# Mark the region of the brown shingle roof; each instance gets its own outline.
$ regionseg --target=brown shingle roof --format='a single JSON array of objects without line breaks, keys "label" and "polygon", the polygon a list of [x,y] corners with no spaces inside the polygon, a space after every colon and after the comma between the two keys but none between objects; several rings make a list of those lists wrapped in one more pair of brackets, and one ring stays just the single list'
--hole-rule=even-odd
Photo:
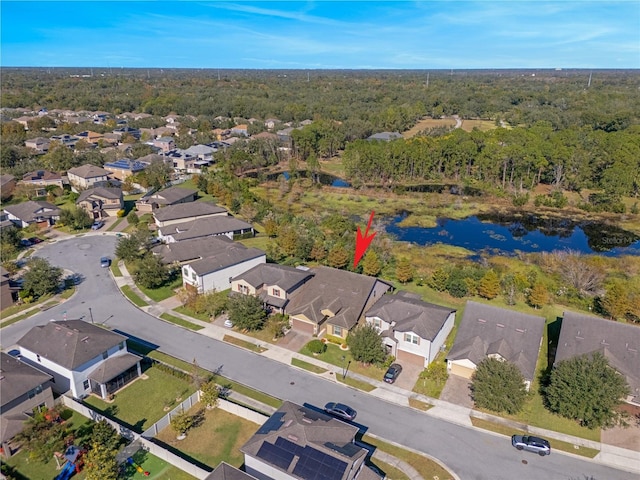
[{"label": "brown shingle roof", "polygon": [[85,179],[100,177],[109,175],[110,172],[100,167],[94,165],[88,164],[84,164],[84,165],[77,167],[69,169],[67,173],[72,174]]}]

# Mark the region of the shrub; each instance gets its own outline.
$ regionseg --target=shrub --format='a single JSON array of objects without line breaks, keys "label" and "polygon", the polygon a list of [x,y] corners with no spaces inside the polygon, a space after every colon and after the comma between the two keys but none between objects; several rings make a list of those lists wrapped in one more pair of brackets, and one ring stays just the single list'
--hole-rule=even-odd
[{"label": "shrub", "polygon": [[124,217],[126,212],[124,209],[121,209],[117,211],[117,217],[120,218]]},{"label": "shrub", "polygon": [[327,347],[326,344],[317,339],[313,339],[315,340],[311,340],[307,345],[307,348],[311,353],[316,354],[320,354],[325,352]]}]

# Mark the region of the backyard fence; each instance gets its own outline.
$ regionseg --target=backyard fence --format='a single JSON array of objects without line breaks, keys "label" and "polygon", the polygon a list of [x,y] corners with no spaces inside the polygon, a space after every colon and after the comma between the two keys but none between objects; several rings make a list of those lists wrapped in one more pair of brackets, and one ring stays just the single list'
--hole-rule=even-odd
[{"label": "backyard fence", "polygon": [[119,435],[130,441],[134,441],[140,437],[140,435],[123,425],[91,409],[84,404],[70,397],[64,395],[60,397],[63,404],[67,407],[96,422],[103,420],[111,425]]}]

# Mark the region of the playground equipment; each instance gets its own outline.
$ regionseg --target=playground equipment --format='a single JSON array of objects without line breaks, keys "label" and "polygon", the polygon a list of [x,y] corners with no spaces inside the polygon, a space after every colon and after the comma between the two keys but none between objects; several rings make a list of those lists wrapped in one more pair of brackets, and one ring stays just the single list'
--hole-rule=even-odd
[{"label": "playground equipment", "polygon": [[57,452],[54,455],[59,468],[59,458],[63,458],[66,462],[59,473],[54,480],[68,480],[75,473],[79,472],[84,463],[82,458],[85,452],[72,444],[66,448],[64,455]]},{"label": "playground equipment", "polygon": [[144,470],[141,466],[136,463],[135,462],[132,457],[128,457],[127,459],[127,463],[128,463],[134,467],[138,473],[142,473],[145,476],[149,476],[150,472]]}]

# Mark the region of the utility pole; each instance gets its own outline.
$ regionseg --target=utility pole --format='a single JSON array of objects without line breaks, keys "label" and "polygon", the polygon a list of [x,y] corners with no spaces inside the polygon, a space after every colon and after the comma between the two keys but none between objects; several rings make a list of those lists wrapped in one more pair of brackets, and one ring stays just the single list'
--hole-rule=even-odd
[{"label": "utility pole", "polygon": [[89,312],[91,320],[91,323],[94,324],[94,320],[92,314],[92,310],[90,306],[89,308]]}]

